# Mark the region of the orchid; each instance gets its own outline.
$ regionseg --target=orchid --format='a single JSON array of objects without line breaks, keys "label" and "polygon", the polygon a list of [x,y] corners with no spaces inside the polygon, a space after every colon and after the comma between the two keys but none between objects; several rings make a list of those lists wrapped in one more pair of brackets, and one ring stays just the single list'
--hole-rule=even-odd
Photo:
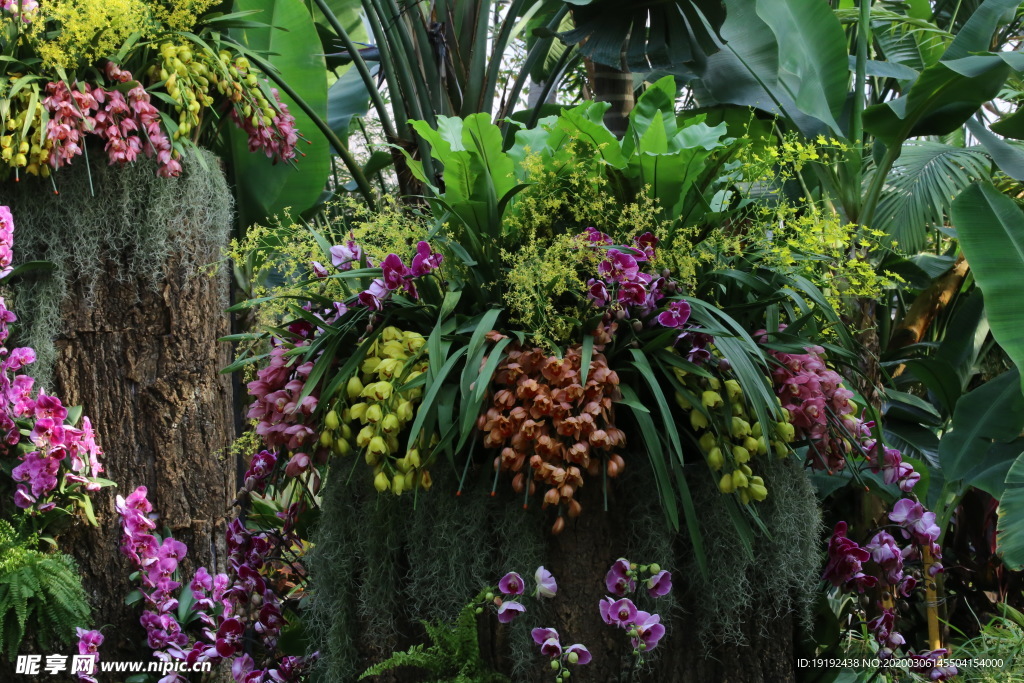
[{"label": "orchid", "polygon": [[497,613],[497,618],[500,623],[509,623],[519,614],[525,612],[527,608],[519,602],[511,600],[504,600],[498,608]]},{"label": "orchid", "polygon": [[524,593],[525,584],[521,576],[515,572],[509,572],[500,580],[498,585],[501,592],[507,595],[520,595]]},{"label": "orchid", "polygon": [[536,589],[534,594],[536,597],[551,598],[555,597],[558,588],[557,583],[553,575],[541,565],[535,572]]},{"label": "orchid", "polygon": [[619,558],[613,564],[607,573],[605,579],[605,583],[608,590],[615,595],[621,597],[636,589],[636,583],[633,577],[633,573],[629,561],[623,558]]}]

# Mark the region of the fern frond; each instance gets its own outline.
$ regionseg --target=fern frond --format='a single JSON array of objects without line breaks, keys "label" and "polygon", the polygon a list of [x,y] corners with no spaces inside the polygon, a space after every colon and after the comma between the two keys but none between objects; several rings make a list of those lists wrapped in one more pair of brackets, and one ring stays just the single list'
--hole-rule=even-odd
[{"label": "fern frond", "polygon": [[942,224],[952,200],[974,180],[991,175],[991,162],[985,153],[977,149],[956,147],[926,140],[913,140],[904,144],[899,158],[887,177],[885,189],[876,211],[873,228],[884,231],[898,241],[904,251],[914,253],[924,248],[929,226]]}]

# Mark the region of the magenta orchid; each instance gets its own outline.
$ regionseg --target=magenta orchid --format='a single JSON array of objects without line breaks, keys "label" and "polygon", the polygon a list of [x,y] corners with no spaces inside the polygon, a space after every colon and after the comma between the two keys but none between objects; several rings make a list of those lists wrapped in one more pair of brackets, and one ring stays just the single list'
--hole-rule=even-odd
[{"label": "magenta orchid", "polygon": [[509,572],[500,580],[498,586],[500,591],[507,595],[522,595],[525,588],[525,584],[521,576],[515,572]]}]

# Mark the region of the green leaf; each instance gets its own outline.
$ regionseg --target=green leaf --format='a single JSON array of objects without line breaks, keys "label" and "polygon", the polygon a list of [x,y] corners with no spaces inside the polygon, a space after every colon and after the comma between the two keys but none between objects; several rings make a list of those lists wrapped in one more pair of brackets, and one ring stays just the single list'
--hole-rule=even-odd
[{"label": "green leaf", "polygon": [[408,442],[409,448],[413,448],[420,431],[432,407],[433,402],[448,375],[457,363],[467,352],[467,347],[461,347],[447,360],[434,377],[430,377],[430,384],[424,395],[421,407],[417,412],[411,428]]},{"label": "green leaf", "polygon": [[901,154],[886,178],[885,189],[877,207],[872,227],[882,230],[899,242],[902,249],[908,253],[918,252],[925,246],[928,226],[944,224],[946,213],[954,198],[972,182],[991,175],[991,164],[985,154],[979,150],[959,148],[927,140],[913,140],[903,144]]},{"label": "green leaf", "polygon": [[597,63],[620,67],[624,58],[629,69],[644,71],[685,64],[700,68],[708,55],[721,49],[717,34],[726,14],[721,0],[663,0],[652,2],[623,3],[618,0],[564,0],[574,6],[573,15],[576,28],[562,36],[570,44],[580,43],[580,52]]},{"label": "green leaf", "polygon": [[940,62],[926,68],[904,96],[866,108],[863,114],[864,129],[892,148],[901,144],[910,137],[926,135],[944,135],[957,129],[973,115],[982,104],[996,97],[1010,70],[1010,65],[1002,55],[974,55]]},{"label": "green leaf", "polygon": [[984,294],[986,309],[993,336],[1019,369],[1024,367],[1024,308],[1020,294],[1020,275],[1024,270],[1024,216],[1013,200],[998,192],[992,185],[979,183],[971,186],[961,194],[953,204],[951,216],[961,247],[979,287]]},{"label": "green leaf", "polygon": [[1009,442],[1015,440],[1024,428],[1024,394],[1021,390],[1021,379],[1019,371],[1015,369],[1000,375],[960,398],[953,415],[952,429],[942,437],[939,448],[940,463],[947,482],[959,479],[983,460],[993,442]]},{"label": "green leaf", "polygon": [[843,29],[828,5],[817,0],[756,0],[757,13],[776,35],[779,48],[779,83],[801,111],[827,123],[836,133],[842,133],[837,121],[845,104],[849,80],[847,62],[846,39]]},{"label": "green leaf", "polygon": [[998,520],[997,527],[997,551],[1008,568],[1014,571],[1024,570],[1024,452],[1016,460],[1006,475],[1004,492],[997,509]]},{"label": "green leaf", "polygon": [[[804,135],[812,136],[826,131],[828,124],[809,113],[802,112],[796,103],[790,85],[791,78],[780,73],[780,45],[786,38],[776,36],[768,24],[760,15],[758,4],[749,0],[726,0],[727,17],[721,31],[725,48],[708,58],[707,66],[701,71],[677,66],[669,71],[679,76],[694,90],[697,100],[705,107],[721,104],[731,104],[756,108],[782,116],[795,124]],[[846,45],[842,28],[826,4],[810,2],[799,2],[800,7],[808,9],[821,20],[818,25],[827,26],[826,33],[833,35],[839,30],[839,45]],[[847,56],[844,51],[839,61],[829,66],[848,79]]]},{"label": "green leaf", "polygon": [[[296,120],[296,128],[313,144],[299,143],[299,150],[306,155],[297,158],[295,167],[285,164],[275,164],[262,153],[249,153],[246,133],[235,126],[229,126],[229,130],[238,197],[239,221],[244,227],[280,212],[289,207],[299,214],[317,201],[330,173],[330,147],[310,118],[282,92],[281,96]],[[235,11],[260,10],[259,19],[269,25],[258,29],[252,28],[232,31],[232,36],[248,49],[271,56],[272,64],[305,102],[323,119],[327,114],[327,74],[323,54],[317,49],[310,49],[321,44],[312,17],[302,0],[235,0]]]},{"label": "green leaf", "polygon": [[990,49],[993,34],[1006,15],[1019,8],[1021,0],[984,0],[971,14],[969,19],[959,28],[953,41],[943,56],[944,60],[961,58],[975,52],[983,52]]},{"label": "green leaf", "polygon": [[[340,78],[331,85],[327,92],[326,111],[326,119],[329,127],[343,142],[347,141],[352,118],[365,116],[369,109],[370,103],[370,93],[365,83],[356,69],[350,67]],[[374,65],[370,70],[373,76],[376,72],[378,66]]]}]

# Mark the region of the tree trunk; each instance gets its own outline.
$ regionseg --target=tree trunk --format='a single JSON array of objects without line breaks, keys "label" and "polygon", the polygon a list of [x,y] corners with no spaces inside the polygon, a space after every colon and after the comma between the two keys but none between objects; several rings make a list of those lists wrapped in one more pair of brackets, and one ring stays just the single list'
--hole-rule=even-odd
[{"label": "tree trunk", "polygon": [[[45,378],[45,390],[61,398],[66,405],[80,405],[91,420],[103,451],[104,476],[118,484],[92,496],[98,528],[79,522],[58,538],[61,549],[76,557],[93,609],[93,624],[105,634],[102,658],[114,660],[149,659],[139,618],[142,606],[127,607],[123,600],[134,587],[128,576],[135,570],[120,551],[120,521],[114,507],[115,495],[126,496],[138,486],[147,486],[161,535],[170,532],[189,547],[181,576],[188,577],[201,565],[212,573],[225,570],[225,522],[236,487],[236,464],[226,451],[234,436],[230,378],[218,372],[230,362],[230,349],[216,340],[228,333],[228,280],[224,267],[211,274],[198,266],[217,262],[230,224],[231,197],[216,160],[208,154],[205,167],[190,162],[182,179],[155,179],[152,168],[141,163],[121,169],[94,164],[88,182],[84,167],[64,168],[57,176],[59,197],[47,186],[23,183],[3,199],[13,205],[16,226],[15,247],[19,261],[49,259],[57,264],[53,281],[16,293],[27,339],[33,336],[33,313],[44,309],[40,302],[56,299],[60,322],[49,356],[55,358],[51,369],[43,362],[36,374]],[[93,272],[84,274],[78,250],[92,255]]]},{"label": "tree trunk", "polygon": [[[229,378],[217,373],[230,362],[227,346],[215,342],[229,331],[223,309],[225,278],[196,275],[185,281],[172,260],[166,277],[156,292],[139,279],[118,283],[112,276],[101,283],[91,306],[80,293],[67,302],[54,377],[55,393],[71,405],[84,405],[105,450],[106,476],[119,484],[117,490],[106,489],[94,500],[99,528],[80,526],[67,535],[66,547],[78,559],[85,586],[93,601],[95,625],[108,625],[104,655],[113,647],[126,652],[136,647],[143,634],[138,624],[139,608],[125,608],[124,598],[132,588],[128,578],[133,569],[119,550],[121,532],[113,497],[145,484],[155,511],[159,513],[158,531],[165,527],[190,548],[183,574],[188,576],[200,565],[212,572],[223,571],[225,521],[235,489],[235,462],[226,456],[233,432]],[[115,261],[107,261],[108,271],[122,266]]]},{"label": "tree trunk", "polygon": [[625,133],[629,124],[629,114],[635,105],[633,81],[633,76],[630,71],[592,61],[587,59],[585,63],[592,88],[594,100],[600,102],[607,102],[611,105],[604,115],[604,123],[615,136],[621,138]]}]

